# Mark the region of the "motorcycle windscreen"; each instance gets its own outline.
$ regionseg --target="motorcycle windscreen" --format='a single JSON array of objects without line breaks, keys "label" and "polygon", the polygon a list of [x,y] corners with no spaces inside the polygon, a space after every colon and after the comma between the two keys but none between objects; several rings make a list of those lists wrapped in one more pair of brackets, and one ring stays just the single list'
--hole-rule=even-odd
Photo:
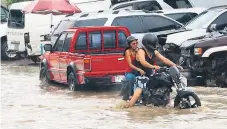
[{"label": "motorcycle windscreen", "polygon": [[171,77],[174,81],[178,83],[179,82],[180,74],[180,73],[177,67],[175,66],[173,66],[169,68],[169,73]]}]

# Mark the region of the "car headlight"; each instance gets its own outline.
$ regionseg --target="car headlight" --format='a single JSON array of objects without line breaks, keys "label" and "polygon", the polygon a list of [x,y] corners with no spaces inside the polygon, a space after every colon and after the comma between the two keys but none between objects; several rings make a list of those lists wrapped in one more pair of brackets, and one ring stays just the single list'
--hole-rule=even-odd
[{"label": "car headlight", "polygon": [[194,55],[202,55],[202,48],[194,48]]}]

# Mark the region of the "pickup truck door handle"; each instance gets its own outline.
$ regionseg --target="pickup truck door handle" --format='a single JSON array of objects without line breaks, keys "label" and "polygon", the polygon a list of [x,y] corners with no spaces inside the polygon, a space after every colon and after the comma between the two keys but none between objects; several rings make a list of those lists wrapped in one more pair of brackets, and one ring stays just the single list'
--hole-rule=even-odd
[{"label": "pickup truck door handle", "polygon": [[124,57],[120,57],[122,58],[118,58],[118,61],[124,60]]}]

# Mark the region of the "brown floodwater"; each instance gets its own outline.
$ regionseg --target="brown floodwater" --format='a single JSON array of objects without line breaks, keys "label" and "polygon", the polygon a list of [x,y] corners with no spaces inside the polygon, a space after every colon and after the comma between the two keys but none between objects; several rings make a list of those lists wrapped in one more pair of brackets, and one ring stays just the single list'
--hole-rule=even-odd
[{"label": "brown floodwater", "polygon": [[51,84],[45,85],[40,82],[38,78],[39,76],[39,69],[38,65],[28,63],[25,59],[24,61],[2,62],[1,67],[1,127],[4,129],[108,129],[134,129],[136,128],[151,129],[226,129],[227,125],[227,89],[220,88],[190,87],[193,90],[199,95],[202,103],[202,107],[195,109],[181,110],[170,107],[163,108],[153,107],[135,107],[128,109],[122,109],[121,104],[123,103],[118,95],[119,91],[117,86],[110,88],[105,88],[91,89],[73,92],[68,90],[66,85],[58,84]]}]

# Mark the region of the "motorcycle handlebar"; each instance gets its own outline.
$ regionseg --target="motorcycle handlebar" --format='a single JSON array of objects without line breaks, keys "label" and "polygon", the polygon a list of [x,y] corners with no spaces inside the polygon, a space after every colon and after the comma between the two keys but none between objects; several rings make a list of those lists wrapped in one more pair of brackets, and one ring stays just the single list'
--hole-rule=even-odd
[{"label": "motorcycle handlebar", "polygon": [[161,68],[157,71],[161,72],[163,71],[166,72],[164,71],[169,71],[169,68],[165,67],[159,67]]}]

